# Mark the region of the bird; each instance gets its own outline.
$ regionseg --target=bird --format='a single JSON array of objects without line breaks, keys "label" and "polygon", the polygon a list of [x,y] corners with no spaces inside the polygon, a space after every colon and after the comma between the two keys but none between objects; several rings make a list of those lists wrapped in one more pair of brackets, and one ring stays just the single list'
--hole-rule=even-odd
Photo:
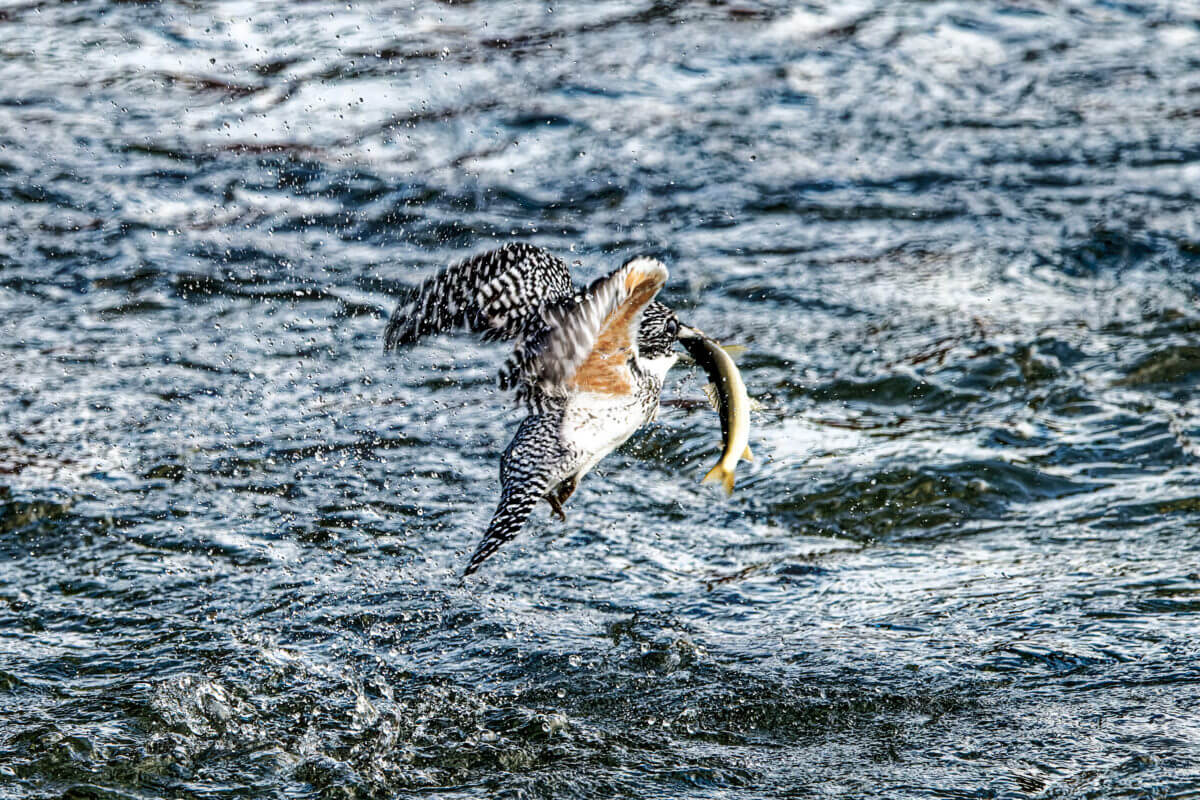
[{"label": "bird", "polygon": [[491,520],[462,574],[471,575],[505,543],[518,536],[538,502],[544,499],[559,518],[565,520],[564,506],[585,475],[601,460],[657,416],[664,378],[679,356],[671,350],[677,341],[702,334],[680,322],[674,311],[654,298],[669,278],[666,266],[654,257],[636,256],[581,289],[575,285],[565,261],[542,248],[520,241],[471,256],[440,271],[408,290],[396,305],[384,332],[384,353],[416,343],[429,335],[465,329],[488,341],[510,341],[515,344],[497,373],[500,389],[513,392],[525,415],[500,459],[500,496]]}]

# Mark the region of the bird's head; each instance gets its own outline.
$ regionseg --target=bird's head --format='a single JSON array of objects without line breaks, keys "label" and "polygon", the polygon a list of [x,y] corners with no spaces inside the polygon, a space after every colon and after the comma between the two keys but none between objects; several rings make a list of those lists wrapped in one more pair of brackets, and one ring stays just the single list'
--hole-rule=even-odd
[{"label": "bird's head", "polygon": [[656,301],[647,305],[643,313],[639,329],[638,342],[639,355],[644,365],[651,368],[661,379],[678,358],[680,354],[673,350],[675,343],[681,343],[688,350],[687,340],[703,339],[705,334],[681,323],[675,313],[665,305]]},{"label": "bird's head", "polygon": [[638,349],[640,357],[644,359],[653,359],[669,357],[683,327],[673,311],[661,303],[656,301],[648,304],[643,312],[638,333]]},{"label": "bird's head", "polygon": [[674,344],[685,340],[706,338],[702,332],[681,323],[676,315],[671,309],[656,301],[648,304],[643,313],[639,329],[638,340],[639,354],[644,358],[654,359],[671,356]]}]

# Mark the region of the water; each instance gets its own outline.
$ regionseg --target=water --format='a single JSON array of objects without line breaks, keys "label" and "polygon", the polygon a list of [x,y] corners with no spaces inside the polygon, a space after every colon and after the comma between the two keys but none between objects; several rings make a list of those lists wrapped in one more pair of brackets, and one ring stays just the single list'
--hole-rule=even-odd
[{"label": "water", "polygon": [[[2,798],[787,797],[1200,797],[1200,341],[1200,8],[1184,3],[743,3],[437,4],[7,3],[0,10],[0,790]],[[519,418],[493,386],[503,349],[445,337],[391,359],[380,354],[384,317],[402,287],[469,253],[519,238],[576,260],[580,283],[641,252],[661,256],[673,273],[664,297],[689,324],[749,348],[741,368],[762,403],[737,492],[727,503],[697,481],[716,459],[719,426],[713,412],[677,403],[584,482],[563,525],[539,508],[530,528],[465,585],[457,577],[495,502],[497,457]],[[701,377],[678,368],[666,398],[700,398]]]}]

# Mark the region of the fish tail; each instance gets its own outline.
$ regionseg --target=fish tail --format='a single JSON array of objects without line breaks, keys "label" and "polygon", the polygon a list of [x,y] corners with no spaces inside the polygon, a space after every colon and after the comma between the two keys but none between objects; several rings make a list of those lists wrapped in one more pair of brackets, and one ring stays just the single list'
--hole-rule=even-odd
[{"label": "fish tail", "polygon": [[733,491],[735,482],[735,475],[734,470],[727,469],[722,461],[715,466],[706,474],[700,483],[705,484],[720,481],[723,487],[726,495],[731,495]]}]

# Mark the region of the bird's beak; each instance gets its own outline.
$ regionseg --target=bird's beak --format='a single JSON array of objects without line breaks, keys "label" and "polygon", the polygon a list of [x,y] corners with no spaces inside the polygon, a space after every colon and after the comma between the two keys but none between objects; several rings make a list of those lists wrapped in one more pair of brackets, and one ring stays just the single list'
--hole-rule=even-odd
[{"label": "bird's beak", "polygon": [[680,356],[680,363],[694,365],[696,361],[696,352],[703,350],[703,342],[707,337],[699,330],[686,325],[680,324],[676,334],[676,342],[681,345],[688,354]]}]

